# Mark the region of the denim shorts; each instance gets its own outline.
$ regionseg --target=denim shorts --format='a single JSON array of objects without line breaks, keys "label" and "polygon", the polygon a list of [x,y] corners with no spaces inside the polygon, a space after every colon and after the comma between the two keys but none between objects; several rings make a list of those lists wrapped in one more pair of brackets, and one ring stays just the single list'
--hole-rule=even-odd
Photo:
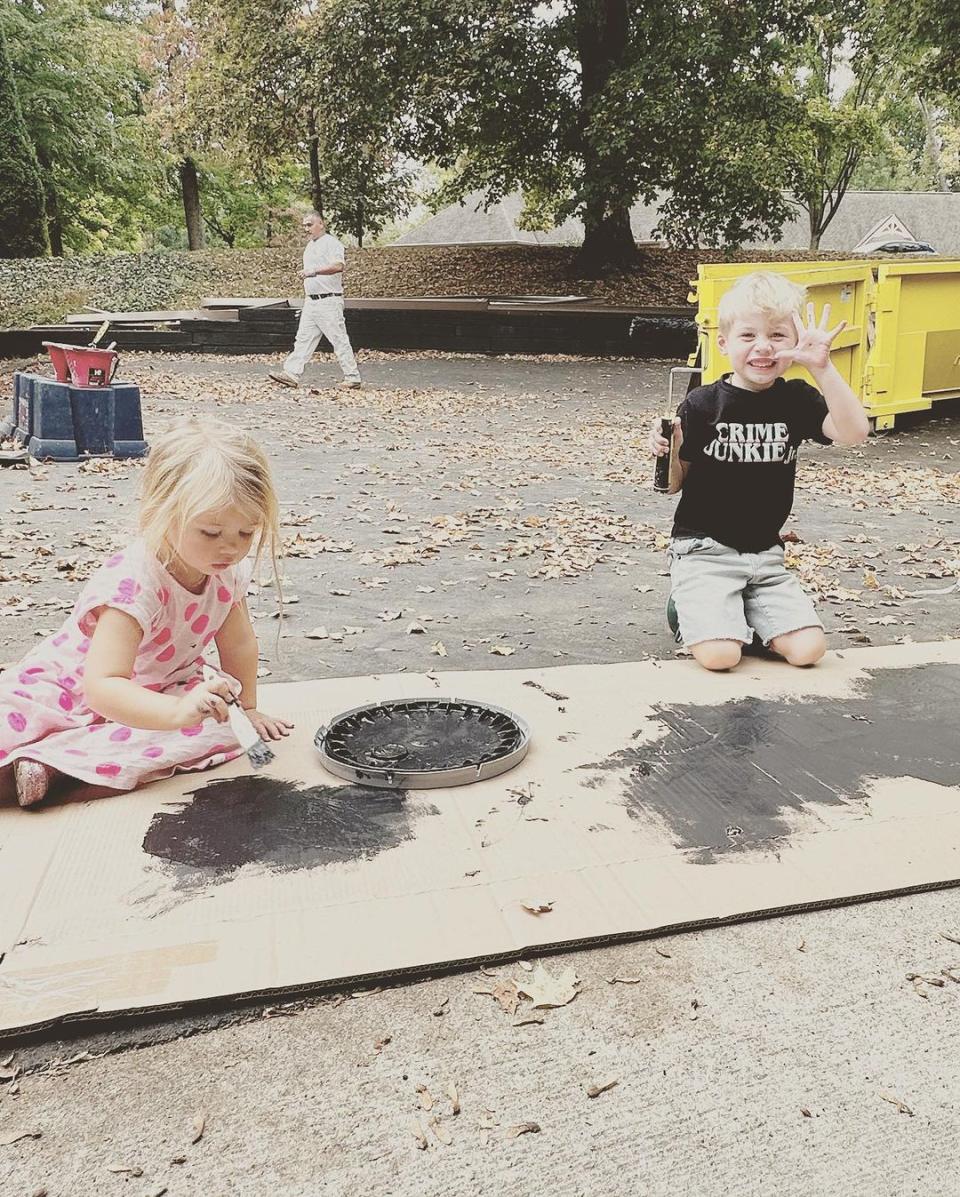
[{"label": "denim shorts", "polygon": [[806,595],[795,576],[785,568],[783,547],[778,545],[757,553],[742,553],[711,538],[673,539],[668,549],[672,586],[672,598],[675,604],[683,643],[688,647],[709,640],[731,640],[751,644],[754,631],[765,645],[780,635],[808,627],[823,627],[811,599]]}]

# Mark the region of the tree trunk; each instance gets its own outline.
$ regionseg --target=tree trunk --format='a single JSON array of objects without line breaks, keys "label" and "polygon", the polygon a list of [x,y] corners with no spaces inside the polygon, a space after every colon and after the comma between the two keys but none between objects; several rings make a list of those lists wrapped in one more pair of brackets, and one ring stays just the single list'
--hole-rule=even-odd
[{"label": "tree trunk", "polygon": [[63,236],[63,224],[58,195],[53,176],[53,163],[48,153],[41,148],[37,153],[38,162],[40,167],[44,192],[50,250],[53,256],[62,257],[64,253]]},{"label": "tree trunk", "polygon": [[595,146],[590,128],[591,110],[594,102],[603,92],[611,75],[622,63],[629,36],[629,17],[628,0],[575,0],[575,21],[578,55],[581,67],[580,130],[584,169],[583,188],[586,193],[583,217],[585,229],[584,241],[573,266],[577,271],[588,276],[601,274],[610,266],[626,265],[636,259],[637,249],[630,226],[629,213],[633,196],[624,194],[619,184],[623,174],[621,155]]},{"label": "tree trunk", "polygon": [[944,168],[942,158],[942,145],[933,115],[923,96],[918,93],[917,98],[923,119],[925,132],[925,150],[934,170],[938,190],[942,192],[950,192],[950,186]]},{"label": "tree trunk", "polygon": [[180,162],[179,170],[189,251],[202,250],[205,246],[199,182],[196,165],[191,157],[187,156]]},{"label": "tree trunk", "polygon": [[364,206],[360,202],[357,207],[355,236],[357,237],[358,248],[362,248],[363,244],[364,222]]},{"label": "tree trunk", "polygon": [[316,124],[315,113],[310,112],[308,120],[310,182],[311,196],[314,210],[324,218],[323,199],[323,193],[321,180],[319,154],[319,139]]}]

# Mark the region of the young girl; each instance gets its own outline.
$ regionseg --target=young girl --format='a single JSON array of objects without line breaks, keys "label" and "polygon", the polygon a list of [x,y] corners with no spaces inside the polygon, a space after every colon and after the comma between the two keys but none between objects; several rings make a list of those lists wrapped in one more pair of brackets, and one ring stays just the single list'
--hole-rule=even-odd
[{"label": "young girl", "polygon": [[[139,539],[108,558],[90,579],[65,624],[0,677],[0,770],[13,767],[18,800],[23,807],[41,801],[55,777],[127,790],[181,770],[199,770],[230,760],[242,752],[228,725],[227,699],[237,699],[264,740],[287,736],[292,725],[256,710],[257,643],[244,598],[256,560],[266,548],[275,563],[279,536],[278,504],[266,459],[251,437],[220,422],[191,420],[155,441],[145,469]],[[204,680],[204,648],[215,640],[221,667]]]}]

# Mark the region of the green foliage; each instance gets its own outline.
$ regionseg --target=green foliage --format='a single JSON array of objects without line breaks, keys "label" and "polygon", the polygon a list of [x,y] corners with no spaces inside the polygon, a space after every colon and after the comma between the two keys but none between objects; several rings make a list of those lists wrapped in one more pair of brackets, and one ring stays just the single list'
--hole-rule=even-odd
[{"label": "green foliage", "polygon": [[142,120],[142,98],[148,82],[138,63],[139,46],[136,13],[125,5],[97,0],[6,0],[5,20],[25,118],[43,174],[53,250],[83,252],[112,247],[137,246],[140,238],[139,211],[159,179]]},{"label": "green foliage", "polygon": [[526,223],[543,226],[577,214],[591,231],[621,221],[637,197],[650,203],[669,191],[661,228],[674,242],[735,243],[776,230],[786,215],[779,156],[771,157],[778,135],[769,118],[782,102],[779,73],[787,42],[800,40],[807,4],[780,0],[733,6],[725,0],[695,0],[680,6],[669,0],[570,0],[547,6],[507,0],[333,0],[323,18],[320,59],[332,63],[331,110],[352,112],[350,98],[362,90],[372,114],[377,111],[384,138],[402,154],[436,163],[449,174],[431,202],[438,206],[482,189],[491,203],[519,188],[527,199]]},{"label": "green foliage", "polygon": [[48,253],[49,247],[46,226],[44,196],[36,156],[22,117],[13,66],[8,51],[4,21],[0,21],[0,257],[30,257]]},{"label": "green foliage", "polygon": [[880,152],[903,106],[903,72],[889,51],[882,0],[845,0],[841,3],[828,3],[809,19],[807,32],[790,64],[784,85],[792,103],[786,127],[790,153],[787,176],[792,191],[809,216],[812,250],[834,217],[864,155]]}]

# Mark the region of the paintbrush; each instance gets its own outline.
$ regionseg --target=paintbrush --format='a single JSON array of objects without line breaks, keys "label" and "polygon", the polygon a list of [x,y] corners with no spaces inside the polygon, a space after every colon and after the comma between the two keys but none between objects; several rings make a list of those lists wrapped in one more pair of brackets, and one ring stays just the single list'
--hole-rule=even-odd
[{"label": "paintbrush", "polygon": [[[246,753],[253,769],[257,770],[271,763],[275,758],[275,754],[261,738],[236,696],[226,699],[230,725],[241,747]],[[217,679],[214,673],[206,664],[203,671],[205,680]]]},{"label": "paintbrush", "polygon": [[240,745],[246,753],[253,769],[257,770],[271,763],[275,758],[274,752],[260,737],[250,719],[237,700],[228,700],[228,710],[230,725]]}]

